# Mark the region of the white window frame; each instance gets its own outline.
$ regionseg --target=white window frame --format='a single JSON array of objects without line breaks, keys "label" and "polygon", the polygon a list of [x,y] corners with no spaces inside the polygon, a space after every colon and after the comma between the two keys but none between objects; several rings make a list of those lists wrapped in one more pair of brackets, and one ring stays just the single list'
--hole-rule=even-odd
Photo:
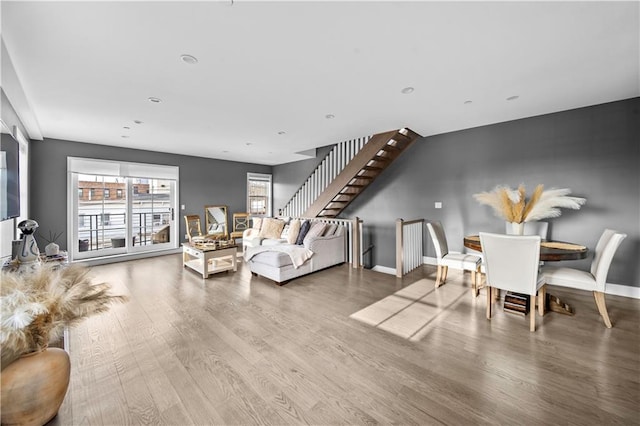
[{"label": "white window frame", "polygon": [[266,211],[266,216],[272,216],[273,193],[272,182],[272,175],[268,174],[248,172],[247,175],[247,190],[246,192],[247,212],[251,213],[251,208],[250,189],[251,181],[264,181],[268,182],[268,191]]},{"label": "white window frame", "polygon": [[[68,215],[67,220],[68,238],[67,245],[71,260],[88,259],[98,259],[88,254],[77,250],[76,231],[78,227],[78,199],[77,176],[81,174],[123,177],[128,182],[130,178],[166,179],[172,181],[173,202],[171,206],[174,216],[170,240],[173,248],[179,248],[179,222],[177,218],[179,203],[179,167],[152,164],[73,157],[67,157],[67,177],[68,181],[67,192]],[[145,248],[153,246],[136,246],[129,249],[108,249],[114,254],[122,254],[131,255],[142,252],[155,251],[152,249],[148,250]],[[131,206],[128,202],[126,217],[131,218]],[[130,227],[127,227],[126,241],[131,241]],[[107,258],[110,253],[105,250],[104,254]]]}]

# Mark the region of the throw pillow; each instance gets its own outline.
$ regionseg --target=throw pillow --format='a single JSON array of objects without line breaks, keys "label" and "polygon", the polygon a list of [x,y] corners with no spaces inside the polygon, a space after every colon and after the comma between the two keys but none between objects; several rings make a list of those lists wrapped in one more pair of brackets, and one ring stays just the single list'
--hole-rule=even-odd
[{"label": "throw pillow", "polygon": [[288,235],[290,231],[290,226],[289,224],[285,224],[281,234],[280,237],[282,239],[288,239]]},{"label": "throw pillow", "polygon": [[304,238],[303,243],[306,243],[312,238],[322,235],[325,229],[326,225],[326,223],[322,222],[315,222],[310,228],[305,237]]},{"label": "throw pillow", "polygon": [[297,245],[302,245],[304,241],[304,239],[311,226],[310,221],[306,220],[302,223],[296,242]]},{"label": "throw pillow", "polygon": [[333,236],[337,228],[337,224],[329,224],[326,228],[324,232],[323,236]]},{"label": "throw pillow", "polygon": [[260,231],[262,223],[262,218],[258,217],[254,217],[253,219],[252,217],[252,228]]},{"label": "throw pillow", "polygon": [[284,225],[284,221],[278,219],[270,218],[263,218],[262,225],[259,235],[262,238],[279,239],[283,229]]},{"label": "throw pillow", "polygon": [[301,221],[297,219],[293,219],[290,224],[289,233],[287,237],[287,242],[290,244],[296,244],[297,238],[299,234],[301,226]]}]

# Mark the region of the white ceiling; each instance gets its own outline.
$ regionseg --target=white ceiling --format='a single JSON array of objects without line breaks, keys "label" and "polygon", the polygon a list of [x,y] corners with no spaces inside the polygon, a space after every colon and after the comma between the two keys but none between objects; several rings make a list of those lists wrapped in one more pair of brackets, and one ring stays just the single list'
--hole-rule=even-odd
[{"label": "white ceiling", "polygon": [[[402,2],[233,2],[17,2],[2,1],[2,37],[39,128],[28,131],[45,137],[272,165],[302,159],[296,152],[406,126],[424,136],[640,96],[639,2]],[[192,54],[200,61],[194,66],[181,62],[180,54]],[[415,87],[412,94],[401,94],[403,87]],[[162,103],[152,104],[148,97],[162,98]]]}]

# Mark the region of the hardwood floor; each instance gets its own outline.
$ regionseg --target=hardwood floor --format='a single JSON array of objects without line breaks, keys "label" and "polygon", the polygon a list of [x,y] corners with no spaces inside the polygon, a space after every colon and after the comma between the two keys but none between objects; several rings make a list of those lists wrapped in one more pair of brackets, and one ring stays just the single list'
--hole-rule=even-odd
[{"label": "hardwood floor", "polygon": [[[70,330],[71,384],[63,406],[51,425],[99,425],[156,424],[186,425],[233,424],[532,424],[638,424],[640,412],[640,300],[606,296],[613,329],[604,327],[591,294],[552,287],[548,291],[574,306],[574,317],[552,312],[537,318],[537,332],[528,332],[528,317],[513,316],[498,309],[491,322],[485,318],[485,296],[472,299],[469,276],[450,274],[449,281],[433,293],[434,315],[425,326],[419,341],[411,341],[349,318],[351,314],[421,279],[435,280],[435,267],[424,266],[401,279],[367,270],[354,270],[346,264],[300,278],[280,287],[263,278],[253,277],[243,264],[236,273],[214,275],[207,280],[182,266],[181,254],[93,267],[94,276],[113,284],[117,292],[128,294],[131,300]],[[468,288],[459,298],[439,297],[462,287]]]}]

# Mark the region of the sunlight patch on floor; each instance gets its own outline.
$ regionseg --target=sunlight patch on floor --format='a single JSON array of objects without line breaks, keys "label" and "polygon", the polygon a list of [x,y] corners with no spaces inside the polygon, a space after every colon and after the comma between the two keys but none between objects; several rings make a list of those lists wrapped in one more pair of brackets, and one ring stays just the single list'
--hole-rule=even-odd
[{"label": "sunlight patch on floor", "polygon": [[469,292],[468,288],[451,283],[435,289],[433,280],[422,279],[351,315],[350,318],[354,319],[412,341],[418,341],[425,336],[429,329],[428,325],[436,319],[446,315],[446,310]]}]

